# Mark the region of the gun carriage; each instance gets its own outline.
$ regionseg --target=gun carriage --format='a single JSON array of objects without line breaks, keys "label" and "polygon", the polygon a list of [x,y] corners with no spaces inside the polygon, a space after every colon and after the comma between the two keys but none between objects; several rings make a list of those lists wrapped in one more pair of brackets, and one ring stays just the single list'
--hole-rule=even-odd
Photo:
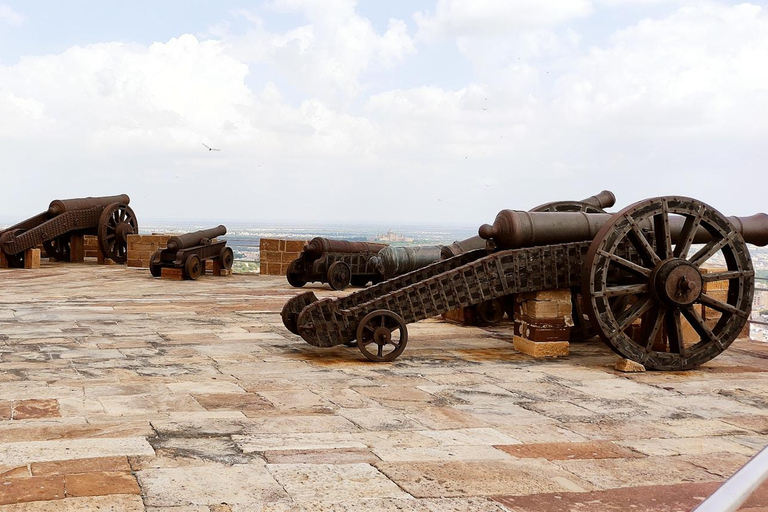
[{"label": "gun carriage", "polygon": [[103,255],[119,263],[124,263],[127,259],[127,236],[138,232],[138,224],[134,211],[128,206],[130,199],[126,194],[117,196],[93,197],[52,201],[47,210],[0,232],[0,247],[12,267],[24,267],[24,251],[43,245],[48,256],[60,261],[69,261],[71,253],[71,238],[77,235],[97,235],[100,249]]},{"label": "gun carriage", "polygon": [[[473,250],[429,265],[342,298],[318,300],[311,291],[293,298],[283,307],[282,320],[288,329],[316,347],[330,347],[356,340],[358,348],[371,361],[392,361],[402,353],[408,341],[407,324],[461,308],[523,292],[569,288],[582,293],[589,318],[600,337],[615,352],[652,370],[687,370],[713,359],[734,341],[748,320],[754,291],[754,271],[746,242],[762,246],[768,244],[768,215],[762,213],[748,217],[725,217],[712,207],[689,197],[668,196],[639,201],[615,214],[576,212],[541,212],[501,211],[493,224],[480,226],[479,236],[493,242],[494,249]],[[717,254],[727,269],[711,272],[702,270]],[[718,284],[727,290],[724,301],[705,291],[709,284]],[[685,338],[682,323],[691,325],[695,339]]]},{"label": "gun carriage", "polygon": [[226,226],[220,225],[215,228],[170,237],[164,249],[158,249],[153,255],[150,261],[150,274],[155,277],[160,277],[162,273],[162,268],[174,268],[181,269],[183,278],[195,280],[205,271],[205,261],[210,260],[217,261],[223,269],[230,270],[234,261],[232,248],[226,247],[226,240],[213,240],[217,237],[225,235],[227,231]]},{"label": "gun carriage", "polygon": [[[486,248],[487,240],[479,236],[475,236],[465,240],[455,242],[451,245],[384,247],[371,261],[385,280],[426,266],[436,261],[453,257],[474,250]],[[606,189],[598,194],[579,201],[556,201],[543,204],[529,210],[533,212],[572,212],[605,213],[604,209],[614,206],[616,199],[614,194]],[[497,323],[503,319],[505,312],[511,310],[507,300],[493,299],[473,306],[470,313],[481,325],[491,325]]]},{"label": "gun carriage", "polygon": [[371,259],[387,244],[335,240],[317,237],[306,244],[301,255],[290,263],[286,276],[289,283],[295,287],[302,287],[308,282],[317,282],[328,283],[333,290],[342,290],[351,284],[355,286],[364,286],[369,282],[379,283],[381,277]]}]

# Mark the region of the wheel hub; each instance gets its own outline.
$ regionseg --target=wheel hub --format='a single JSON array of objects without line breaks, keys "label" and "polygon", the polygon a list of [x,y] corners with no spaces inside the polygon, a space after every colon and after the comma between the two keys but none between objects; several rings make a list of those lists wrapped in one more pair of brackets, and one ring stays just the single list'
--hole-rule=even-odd
[{"label": "wheel hub", "polygon": [[122,222],[117,225],[116,230],[116,236],[122,241],[127,241],[127,236],[135,233],[134,232],[133,228],[128,222]]},{"label": "wheel hub", "polygon": [[391,333],[389,329],[385,327],[378,327],[374,332],[373,337],[374,341],[379,345],[385,345],[391,342]]},{"label": "wheel hub", "polygon": [[661,262],[654,271],[651,282],[654,293],[663,302],[671,306],[687,306],[696,301],[701,295],[703,287],[703,280],[697,267],[683,259],[676,258]]}]

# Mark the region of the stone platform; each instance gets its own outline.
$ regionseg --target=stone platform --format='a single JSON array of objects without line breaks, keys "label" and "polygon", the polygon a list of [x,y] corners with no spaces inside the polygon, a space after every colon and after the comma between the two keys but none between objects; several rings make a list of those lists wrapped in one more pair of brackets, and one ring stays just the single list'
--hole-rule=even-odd
[{"label": "stone platform", "polygon": [[[572,344],[569,358],[536,361],[513,350],[511,323],[486,330],[429,320],[409,326],[409,348],[392,364],[368,363],[355,348],[316,349],[285,330],[278,315],[284,302],[298,292],[279,277],[239,275],[179,282],[153,279],[146,270],[91,264],[43,263],[39,270],[0,270],[0,511],[260,511],[331,510],[501,511],[690,510],[768,442],[768,344],[739,339],[727,352],[698,370],[690,372],[621,374],[612,369],[616,356],[598,342]],[[763,486],[741,510],[768,510],[768,486]],[[319,297],[344,295],[319,286],[311,287]]]}]

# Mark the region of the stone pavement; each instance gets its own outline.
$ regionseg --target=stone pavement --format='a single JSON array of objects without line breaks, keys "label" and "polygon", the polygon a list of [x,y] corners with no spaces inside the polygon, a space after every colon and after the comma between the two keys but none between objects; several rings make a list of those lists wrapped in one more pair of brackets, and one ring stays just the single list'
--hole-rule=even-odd
[{"label": "stone pavement", "polygon": [[[284,302],[296,293],[282,278],[259,276],[205,277],[196,282],[154,280],[146,270],[109,266],[44,263],[40,270],[0,270],[0,511],[243,511],[334,510],[498,511],[689,510],[768,442],[768,344],[739,339],[727,352],[695,372],[622,374],[613,371],[614,355],[597,341],[572,345],[569,359],[536,361],[512,350],[510,325],[487,330],[451,325],[435,319],[410,325],[408,349],[395,363],[368,363],[355,348],[316,349],[285,330],[278,315]],[[768,510],[768,487],[762,486],[743,510]],[[314,288],[319,296],[341,296],[319,286]]]}]

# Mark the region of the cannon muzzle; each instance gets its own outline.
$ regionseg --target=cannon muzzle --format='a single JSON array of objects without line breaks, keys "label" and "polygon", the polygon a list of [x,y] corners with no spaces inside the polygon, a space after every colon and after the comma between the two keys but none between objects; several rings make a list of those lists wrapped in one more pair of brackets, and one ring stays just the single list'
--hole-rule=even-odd
[{"label": "cannon muzzle", "polygon": [[[572,212],[532,212],[504,210],[497,215],[493,225],[485,224],[479,228],[479,235],[485,239],[492,239],[498,249],[512,249],[592,240],[603,226],[612,218],[611,214]],[[764,212],[747,217],[727,217],[737,231],[741,234],[746,242],[760,246],[768,245],[768,216]],[[685,221],[682,217],[670,217],[669,222],[672,242],[675,243],[683,229]],[[712,238],[704,228],[699,228],[692,243],[705,243]],[[651,229],[650,223],[642,228]]]},{"label": "cannon muzzle", "polygon": [[588,198],[582,200],[581,202],[590,204],[594,206],[598,207],[602,209],[609,208],[615,205],[616,201],[616,197],[612,192],[607,190],[604,190],[599,193]]},{"label": "cannon muzzle", "polygon": [[130,200],[129,195],[121,194],[123,195],[96,197],[91,197],[71,199],[61,200],[55,200],[50,203],[48,211],[49,215],[54,216],[60,215],[68,211],[88,209],[98,206],[105,207],[113,203],[129,204]]},{"label": "cannon muzzle", "polygon": [[324,254],[329,252],[346,253],[377,253],[382,249],[388,246],[387,244],[363,242],[353,242],[342,240],[338,240],[316,237],[304,246],[304,253],[309,257],[313,259],[318,258]]},{"label": "cannon muzzle", "polygon": [[166,248],[172,251],[176,251],[201,245],[205,245],[209,244],[211,239],[225,235],[227,231],[226,227],[223,225],[219,225],[218,227],[170,237],[166,245]]}]

